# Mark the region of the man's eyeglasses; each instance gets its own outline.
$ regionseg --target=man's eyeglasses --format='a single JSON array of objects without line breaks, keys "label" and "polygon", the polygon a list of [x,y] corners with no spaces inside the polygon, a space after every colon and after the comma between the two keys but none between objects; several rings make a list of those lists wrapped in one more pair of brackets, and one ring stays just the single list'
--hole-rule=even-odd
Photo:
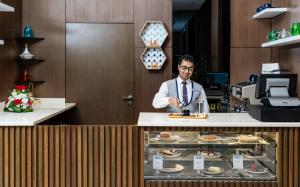
[{"label": "man's eyeglasses", "polygon": [[180,66],[180,68],[184,71],[193,72],[194,68],[194,67]]}]

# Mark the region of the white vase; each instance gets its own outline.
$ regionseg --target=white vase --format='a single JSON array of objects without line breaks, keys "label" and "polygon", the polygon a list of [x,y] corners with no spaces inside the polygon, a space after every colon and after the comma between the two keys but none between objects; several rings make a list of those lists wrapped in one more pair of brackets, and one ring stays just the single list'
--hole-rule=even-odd
[{"label": "white vase", "polygon": [[19,57],[26,60],[31,59],[35,56],[34,55],[30,53],[28,49],[27,44],[25,44],[25,48],[23,52],[24,53],[22,53],[18,56],[21,56]]}]

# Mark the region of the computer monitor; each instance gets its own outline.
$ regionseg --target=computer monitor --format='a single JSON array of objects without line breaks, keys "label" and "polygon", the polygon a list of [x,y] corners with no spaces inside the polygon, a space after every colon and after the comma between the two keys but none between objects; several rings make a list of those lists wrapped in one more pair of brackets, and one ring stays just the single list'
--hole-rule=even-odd
[{"label": "computer monitor", "polygon": [[207,81],[206,81],[208,85],[221,85],[228,84],[228,73],[219,72],[215,72],[213,73],[207,73]]},{"label": "computer monitor", "polygon": [[287,87],[289,96],[291,97],[295,97],[296,95],[297,75],[298,74],[259,74],[257,78],[255,94],[255,98],[258,99],[264,98],[265,97],[269,97],[269,91],[271,87]]}]

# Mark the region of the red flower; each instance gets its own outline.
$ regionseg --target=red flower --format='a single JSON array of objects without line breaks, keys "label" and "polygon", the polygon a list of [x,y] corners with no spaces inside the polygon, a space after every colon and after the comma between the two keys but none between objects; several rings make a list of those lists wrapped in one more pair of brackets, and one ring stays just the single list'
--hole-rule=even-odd
[{"label": "red flower", "polygon": [[18,105],[22,103],[21,99],[18,99],[14,100],[14,105]]},{"label": "red flower", "polygon": [[32,102],[29,100],[27,104],[30,106],[32,106]]},{"label": "red flower", "polygon": [[26,90],[27,88],[27,86],[25,85],[16,85],[16,90]]}]

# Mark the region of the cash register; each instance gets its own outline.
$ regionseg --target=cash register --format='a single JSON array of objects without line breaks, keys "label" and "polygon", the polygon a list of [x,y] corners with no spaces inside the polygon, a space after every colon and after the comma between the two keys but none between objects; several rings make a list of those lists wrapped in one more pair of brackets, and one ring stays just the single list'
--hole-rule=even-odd
[{"label": "cash register", "polygon": [[250,105],[249,110],[249,114],[254,118],[261,121],[268,122],[300,122],[300,100],[296,96],[297,74],[259,74],[257,78],[255,92],[255,98],[261,101],[262,105]]}]

